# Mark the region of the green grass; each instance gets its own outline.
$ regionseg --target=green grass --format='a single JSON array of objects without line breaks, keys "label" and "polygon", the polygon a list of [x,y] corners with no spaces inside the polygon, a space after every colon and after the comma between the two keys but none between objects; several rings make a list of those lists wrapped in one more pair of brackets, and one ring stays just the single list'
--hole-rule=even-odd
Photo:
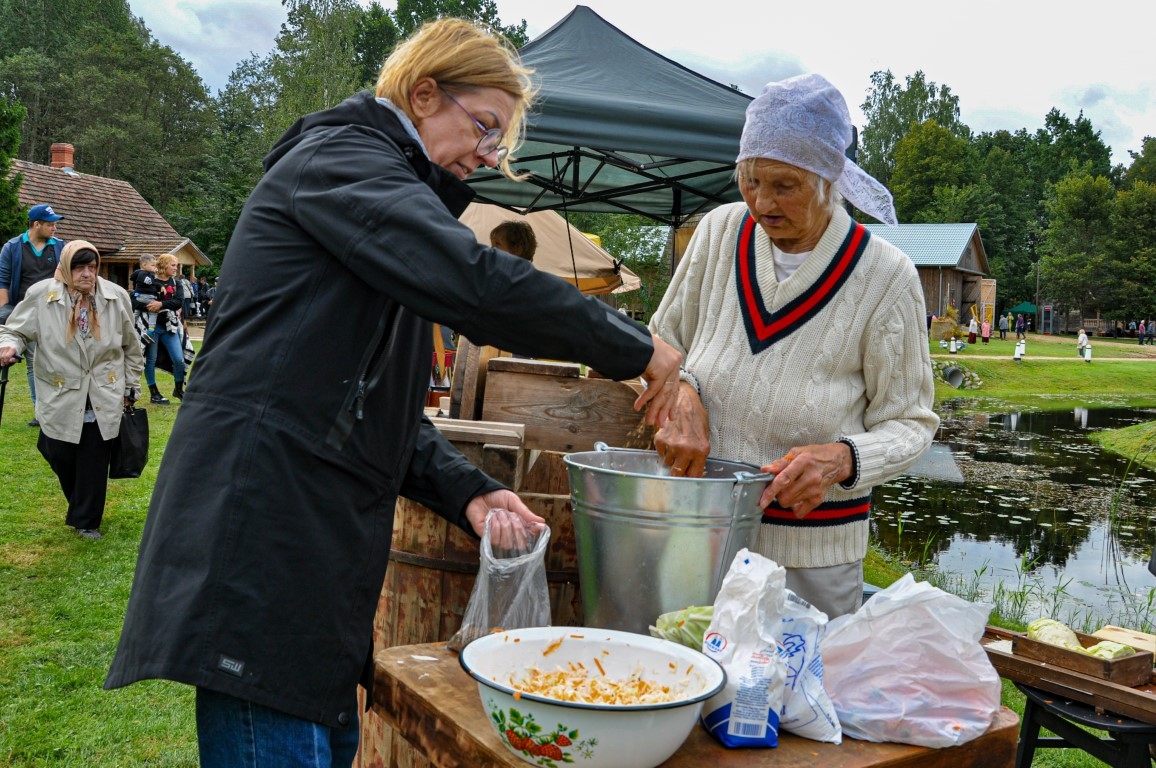
[{"label": "green grass", "polygon": [[1093,433],[1089,436],[1091,440],[1100,444],[1102,448],[1128,458],[1134,462],[1156,470],[1156,421],[1113,430],[1105,430]]},{"label": "green grass", "polygon": [[936,361],[946,361],[976,374],[983,383],[978,389],[955,389],[940,380],[936,384],[936,402],[962,397],[974,401],[972,408],[983,411],[1001,410],[1010,406],[1043,410],[1064,410],[1079,406],[1144,406],[1152,404],[1156,396],[1150,387],[1140,386],[1141,381],[1156,381],[1156,347],[1095,339],[1093,363],[1086,363],[1076,357],[1074,340],[1066,337],[1028,335],[1027,353],[1019,363],[1012,360],[1013,340],[992,342],[986,349],[983,345],[970,345],[962,352],[952,356],[932,341],[931,352]]},{"label": "green grass", "polygon": [[[149,463],[141,479],[111,481],[101,542],[78,539],[64,524],[65,505],[55,478],[35,448],[37,431],[24,425],[33,416],[22,365],[12,371],[0,426],[0,476],[6,480],[0,508],[0,764],[6,768],[79,767],[195,766],[197,762],[192,689],[171,682],[150,681],[109,693],[101,688],[118,639],[151,490],[178,405],[148,407],[152,434]],[[1127,362],[1151,348],[1108,341],[1095,346],[1096,361],[1090,365],[1076,361],[1072,339],[1029,337],[1027,358],[1021,363],[1010,362],[1012,342],[993,341],[988,350],[978,345],[950,358],[978,373],[984,382],[982,389],[961,391],[937,383],[937,401],[964,396],[989,409],[1013,406],[1046,409],[1095,404],[1154,405],[1156,394],[1136,394],[1153,388],[1137,386],[1137,375],[1156,376],[1156,363]],[[887,587],[911,568],[872,548],[864,565],[867,582]],[[1075,750],[1038,752],[1033,765],[1060,768],[1091,768],[1102,764]],[[1023,697],[1005,682],[1004,703],[1022,713]],[[1121,436],[1118,451],[1132,456],[1138,445]],[[171,377],[158,372],[165,394],[171,393]],[[1038,358],[1059,355],[1069,348],[1070,359],[1050,361]]]},{"label": "green grass", "polygon": [[[36,766],[119,767],[197,765],[192,688],[154,680],[109,693],[101,688],[119,636],[147,507],[161,457],[178,406],[150,406],[150,460],[141,479],[110,481],[101,542],[81,539],[64,522],[66,505],[56,479],[36,448],[38,430],[25,426],[32,412],[23,365],[11,371],[0,428],[0,477],[7,479],[0,503],[0,692],[0,765],[20,768]],[[163,390],[171,392],[172,378],[157,372]]]}]

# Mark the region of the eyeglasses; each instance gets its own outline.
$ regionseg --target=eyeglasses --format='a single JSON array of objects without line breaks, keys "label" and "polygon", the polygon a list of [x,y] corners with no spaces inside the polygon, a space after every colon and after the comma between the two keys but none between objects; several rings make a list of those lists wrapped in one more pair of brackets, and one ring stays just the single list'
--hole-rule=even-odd
[{"label": "eyeglasses", "polygon": [[441,87],[442,92],[466,114],[482,134],[476,146],[476,153],[480,156],[485,157],[497,151],[497,163],[500,164],[508,154],[508,148],[500,143],[505,135],[500,128],[488,128],[468,110],[450,93]]}]

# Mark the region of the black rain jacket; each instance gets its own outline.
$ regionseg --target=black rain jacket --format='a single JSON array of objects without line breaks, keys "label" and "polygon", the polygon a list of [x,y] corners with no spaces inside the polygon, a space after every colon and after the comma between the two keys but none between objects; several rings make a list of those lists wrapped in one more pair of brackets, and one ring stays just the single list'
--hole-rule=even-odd
[{"label": "black rain jacket", "polygon": [[335,107],[300,119],[266,157],[266,172],[242,210],[224,262],[206,336],[163,458],[147,518],[122,635],[105,687],[114,688],[147,678],[162,678],[205,687],[337,728],[355,722],[356,685],[371,652],[372,626],[388,558],[397,495],[414,499],[468,530],[463,508],[476,495],[502,487],[466,461],[423,415],[432,351],[432,321],[454,328],[475,342],[530,355],[583,362],[616,379],[638,376],[649,363],[654,347],[647,329],[528,262],[482,245],[457,218],[472,197],[469,187],[429,160],[391,110],[363,91]]}]

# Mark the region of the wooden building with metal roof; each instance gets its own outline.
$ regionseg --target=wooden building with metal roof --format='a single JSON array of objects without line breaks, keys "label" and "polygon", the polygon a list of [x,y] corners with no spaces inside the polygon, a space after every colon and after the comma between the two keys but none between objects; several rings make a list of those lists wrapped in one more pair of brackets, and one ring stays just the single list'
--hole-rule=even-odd
[{"label": "wooden building with metal roof", "polygon": [[968,318],[971,306],[984,307],[994,305],[995,284],[988,277],[990,270],[978,227],[976,223],[902,224],[896,227],[873,223],[863,225],[874,236],[883,238],[903,251],[911,258],[919,273],[924,294],[927,313],[942,317],[949,305],[958,308],[960,318]]}]

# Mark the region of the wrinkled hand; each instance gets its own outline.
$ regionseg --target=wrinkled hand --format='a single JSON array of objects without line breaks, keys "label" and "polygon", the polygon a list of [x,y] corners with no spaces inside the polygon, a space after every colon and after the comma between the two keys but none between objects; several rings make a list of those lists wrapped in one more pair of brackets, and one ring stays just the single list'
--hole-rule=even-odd
[{"label": "wrinkled hand", "polygon": [[501,489],[476,496],[466,507],[466,516],[478,537],[484,536],[486,518],[491,509],[505,509],[521,518],[524,524],[524,528],[509,524],[509,520],[505,525],[491,526],[491,546],[515,550],[521,544],[524,550],[525,541],[519,542],[514,536],[526,531],[533,535],[539,532],[545,525],[545,520],[530,510],[514,492],[507,489]]},{"label": "wrinkled hand", "polygon": [[777,499],[780,506],[791,509],[797,518],[803,518],[821,504],[828,489],[833,485],[849,478],[853,470],[853,461],[850,447],[846,443],[831,443],[792,447],[787,455],[763,467],[763,471],[775,474],[774,480],[764,491],[760,499],[760,506],[765,507]]},{"label": "wrinkled hand", "polygon": [[673,347],[657,336],[652,336],[654,350],[649,364],[642,376],[648,386],[634,403],[634,410],[639,411],[649,403],[645,423],[660,427],[664,426],[670,417],[678,398],[679,370],[683,356]]},{"label": "wrinkled hand", "polygon": [[673,477],[702,477],[710,449],[709,418],[698,394],[692,385],[686,382],[679,382],[677,401],[670,420],[655,434],[655,443],[658,454],[669,468]]},{"label": "wrinkled hand", "polygon": [[0,366],[6,367],[15,364],[19,360],[16,347],[7,346],[5,347],[0,347]]}]

